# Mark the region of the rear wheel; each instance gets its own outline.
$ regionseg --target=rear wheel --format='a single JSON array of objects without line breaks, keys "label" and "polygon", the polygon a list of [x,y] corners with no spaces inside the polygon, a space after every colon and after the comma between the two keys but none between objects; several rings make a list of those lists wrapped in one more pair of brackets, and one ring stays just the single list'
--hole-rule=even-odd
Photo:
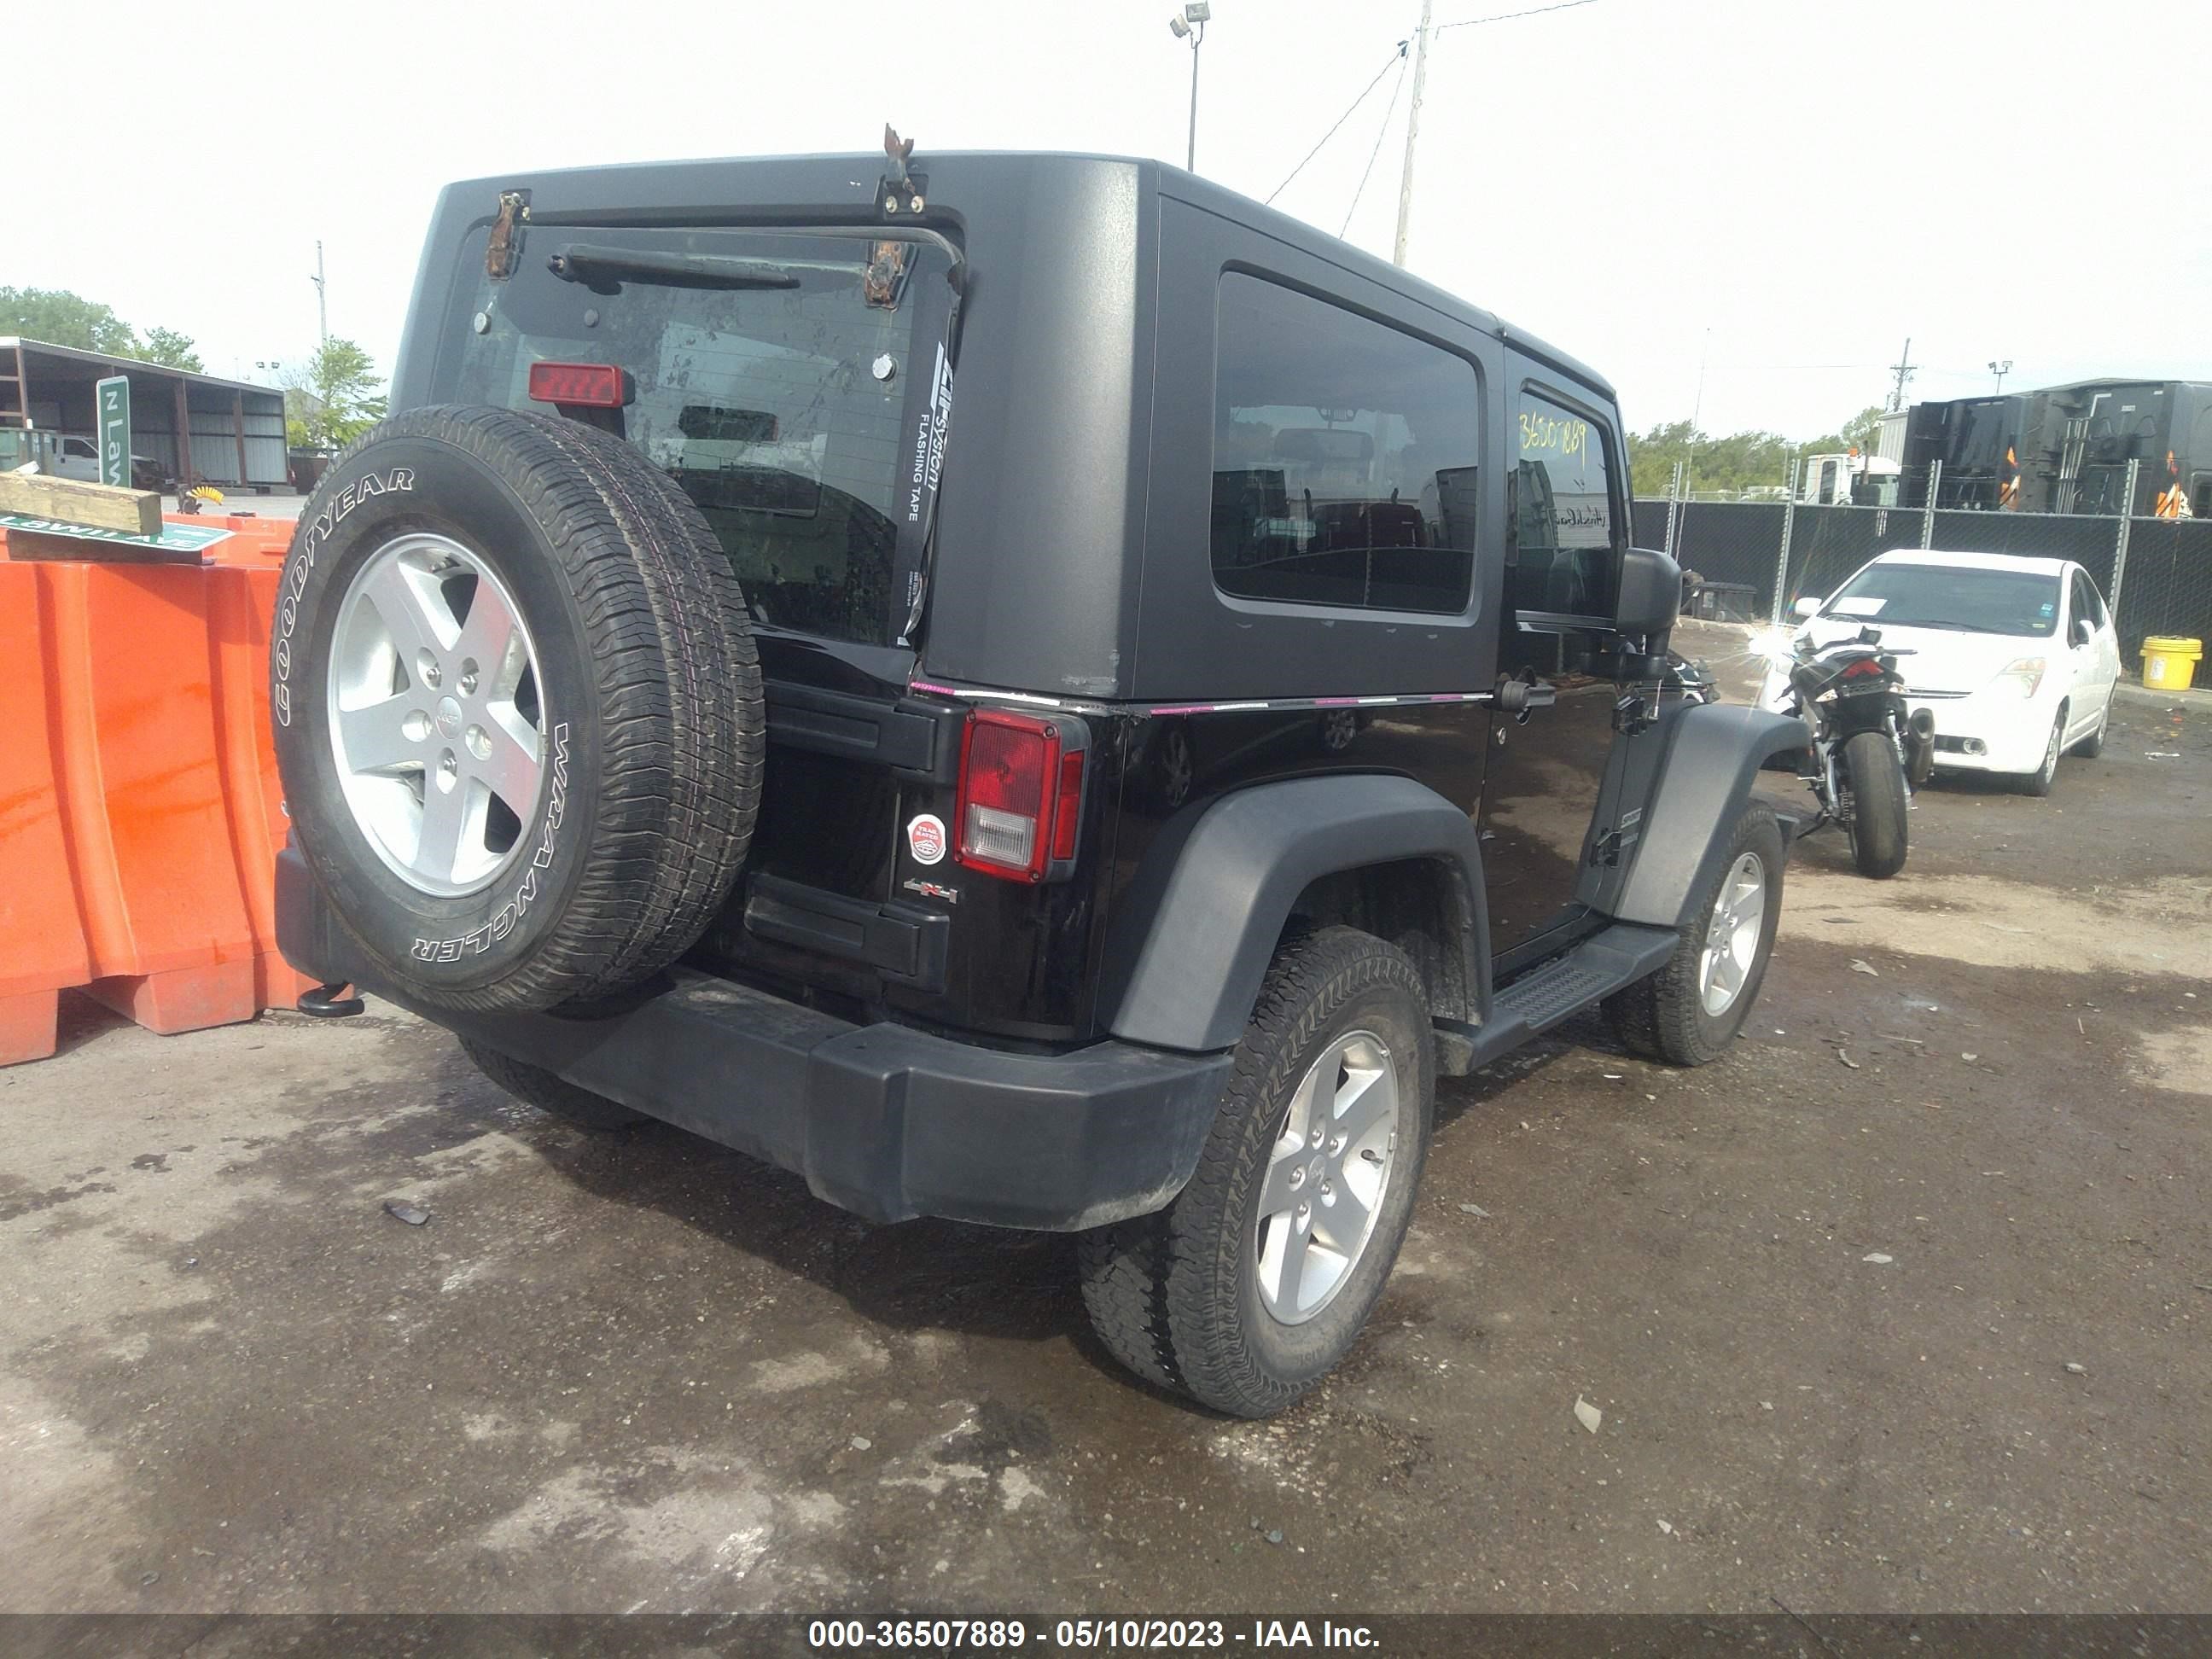
[{"label": "rear wheel", "polygon": [[1856,866],[1861,874],[1877,879],[1893,876],[1905,864],[1907,853],[1907,795],[1903,772],[1894,743],[1881,732],[1863,732],[1850,738],[1844,747],[1843,760],[1852,800],[1850,837]]},{"label": "rear wheel", "polygon": [[1761,801],[1747,804],[1728,842],[1725,860],[1698,896],[1675,952],[1658,972],[1605,1000],[1605,1012],[1623,1044],[1641,1055],[1680,1066],[1700,1066],[1722,1057],[1746,1020],[1760,988],[1780,915],[1785,850],[1773,811]]},{"label": "rear wheel", "polygon": [[2062,705],[2055,719],[2042,761],[2036,771],[2018,777],[2015,784],[2021,793],[2033,797],[2046,797],[2051,793],[2063,747],[2063,735],[2068,716],[2067,708]]},{"label": "rear wheel", "polygon": [[2100,755],[2104,745],[2110,714],[2110,699],[2101,712],[2097,724],[2091,732],[2077,742],[2071,752],[2084,758],[2094,758]]},{"label": "rear wheel", "polygon": [[1425,986],[1413,963],[1399,949],[1358,931],[1335,927],[1286,945],[1269,971],[1195,1176],[1168,1210],[1085,1234],[1079,1243],[1085,1300],[1100,1338],[1120,1361],[1145,1378],[1236,1416],[1261,1417],[1285,1409],[1316,1385],[1350,1350],[1382,1291],[1407,1226],[1433,1120],[1434,1060]]},{"label": "rear wheel", "polygon": [[647,1117],[602,1096],[568,1083],[554,1073],[467,1039],[459,1039],[461,1048],[486,1079],[520,1101],[579,1127],[601,1132],[625,1129],[650,1121]]}]

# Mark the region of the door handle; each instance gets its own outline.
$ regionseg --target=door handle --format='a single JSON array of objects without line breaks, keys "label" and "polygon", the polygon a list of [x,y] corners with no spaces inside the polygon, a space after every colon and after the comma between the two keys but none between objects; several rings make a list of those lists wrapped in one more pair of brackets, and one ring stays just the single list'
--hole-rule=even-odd
[{"label": "door handle", "polygon": [[1553,706],[1556,701],[1556,688],[1548,683],[1527,678],[1501,678],[1494,694],[1494,705],[1502,712],[1511,714],[1518,723],[1525,723],[1534,708]]}]

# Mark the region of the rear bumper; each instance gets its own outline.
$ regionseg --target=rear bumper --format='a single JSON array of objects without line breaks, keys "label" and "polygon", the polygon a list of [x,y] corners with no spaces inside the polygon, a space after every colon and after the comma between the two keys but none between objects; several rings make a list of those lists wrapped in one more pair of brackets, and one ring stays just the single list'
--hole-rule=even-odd
[{"label": "rear bumper", "polygon": [[343,981],[639,1111],[803,1176],[816,1195],[876,1222],[931,1216],[1020,1229],[1075,1231],[1164,1208],[1191,1178],[1231,1066],[1231,1055],[1171,1053],[1112,1040],[1061,1054],[1009,1054],[885,1023],[861,1026],[731,981],[678,969],[657,994],[622,1013],[590,1020],[544,1014],[468,1015],[426,1006],[380,982],[359,959],[302,860],[289,848],[276,860],[278,944],[294,967],[325,981]]}]

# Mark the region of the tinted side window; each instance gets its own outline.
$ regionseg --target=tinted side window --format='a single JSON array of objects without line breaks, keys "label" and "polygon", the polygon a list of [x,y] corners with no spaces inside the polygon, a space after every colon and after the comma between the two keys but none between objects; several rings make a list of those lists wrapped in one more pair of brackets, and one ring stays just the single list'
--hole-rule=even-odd
[{"label": "tinted side window", "polygon": [[1230,271],[1219,288],[1211,546],[1214,582],[1224,594],[1337,608],[1460,613],[1468,604],[1475,530],[1480,449],[1478,376],[1469,362],[1390,327],[1269,282]]},{"label": "tinted side window", "polygon": [[1515,549],[1511,596],[1517,612],[1606,618],[1613,613],[1618,566],[1611,471],[1604,430],[1579,414],[1541,397],[1525,392],[1520,398],[1512,508]]}]

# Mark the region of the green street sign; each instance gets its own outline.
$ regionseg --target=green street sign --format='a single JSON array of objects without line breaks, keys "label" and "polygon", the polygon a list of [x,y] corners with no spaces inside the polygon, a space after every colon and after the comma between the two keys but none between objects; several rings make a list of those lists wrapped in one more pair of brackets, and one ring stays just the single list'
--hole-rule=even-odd
[{"label": "green street sign", "polygon": [[101,379],[95,383],[100,477],[101,483],[128,488],[131,482],[131,386],[126,377],[116,376]]}]

